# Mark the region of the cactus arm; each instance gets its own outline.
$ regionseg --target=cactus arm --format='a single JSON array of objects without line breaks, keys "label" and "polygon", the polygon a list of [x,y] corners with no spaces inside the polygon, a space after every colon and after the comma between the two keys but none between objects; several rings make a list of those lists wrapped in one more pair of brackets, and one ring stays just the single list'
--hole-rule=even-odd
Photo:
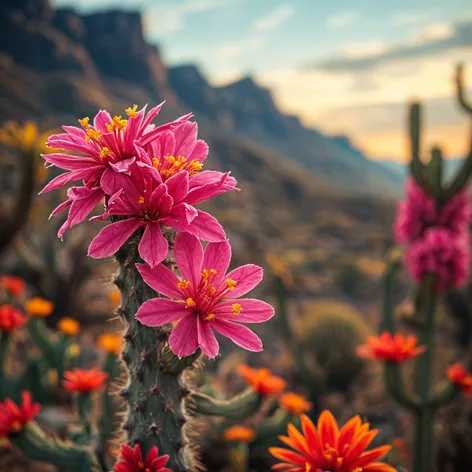
[{"label": "cactus arm", "polygon": [[[185,372],[169,372],[161,362],[162,352],[168,341],[169,331],[168,327],[151,328],[144,326],[136,320],[135,315],[139,307],[146,301],[157,296],[156,292],[146,285],[136,268],[135,264],[141,262],[137,251],[138,235],[136,235],[117,252],[116,257],[120,267],[115,283],[121,292],[122,306],[117,310],[125,325],[125,346],[122,356],[128,375],[128,382],[121,394],[126,400],[128,408],[125,422],[123,428],[127,433],[127,437],[129,445],[140,444],[144,456],[154,446],[158,447],[160,453],[169,455],[168,468],[175,472],[193,472],[195,468],[193,453],[188,444],[185,425],[187,421],[184,399],[190,390],[186,384]],[[166,234],[172,246],[172,235]],[[171,266],[170,262],[166,260],[166,265]]]},{"label": "cactus arm", "polygon": [[400,366],[396,363],[392,362],[385,362],[385,385],[388,392],[393,399],[402,407],[412,412],[418,411],[420,404],[419,398],[416,394],[408,392],[403,379]]},{"label": "cactus arm", "polygon": [[84,431],[87,439],[90,439],[92,432],[92,427],[90,419],[90,415],[92,408],[92,400],[90,394],[85,394],[79,393],[77,399],[77,403],[79,415],[81,421],[84,427]]},{"label": "cactus arm", "polygon": [[409,131],[411,151],[410,170],[411,174],[422,188],[429,193],[431,193],[431,191],[429,183],[425,176],[425,167],[420,158],[421,146],[421,105],[418,103],[412,103],[409,108]]},{"label": "cactus arm", "polygon": [[472,105],[467,100],[465,96],[464,76],[463,69],[463,64],[458,64],[456,70],[456,92],[458,101],[462,108],[468,113],[472,114]]},{"label": "cactus arm", "polygon": [[231,445],[229,451],[229,463],[231,472],[247,472],[248,468],[249,448],[248,443],[235,443]]},{"label": "cactus arm", "polygon": [[54,345],[49,336],[44,320],[41,318],[35,317],[31,317],[28,323],[28,328],[31,336],[33,340],[36,344],[43,352],[50,365],[54,365],[55,359]]},{"label": "cactus arm", "polygon": [[200,392],[192,392],[189,407],[197,413],[210,416],[223,416],[229,420],[237,420],[241,421],[245,418],[255,413],[260,407],[264,398],[250,387],[231,399],[227,400],[218,400]]},{"label": "cactus arm", "polygon": [[437,147],[433,147],[431,151],[431,159],[428,165],[429,178],[435,190],[436,195],[440,195],[442,192],[443,168],[443,157],[442,150]]},{"label": "cactus arm", "polygon": [[58,467],[77,472],[92,472],[98,470],[95,459],[86,448],[70,443],[66,443],[55,439],[47,438],[44,433],[36,423],[30,423],[21,432],[9,436],[9,439],[15,447],[19,449],[27,459],[48,462]]},{"label": "cactus arm", "polygon": [[0,233],[0,253],[4,251],[27,220],[30,208],[33,201],[33,194],[35,179],[35,152],[32,150],[22,151],[20,158],[20,171],[21,175],[20,186],[16,202],[15,207],[6,221],[2,222]]},{"label": "cactus arm", "polygon": [[445,381],[432,393],[430,397],[428,402],[431,407],[435,410],[452,402],[460,395],[461,391],[459,387],[451,382]]}]

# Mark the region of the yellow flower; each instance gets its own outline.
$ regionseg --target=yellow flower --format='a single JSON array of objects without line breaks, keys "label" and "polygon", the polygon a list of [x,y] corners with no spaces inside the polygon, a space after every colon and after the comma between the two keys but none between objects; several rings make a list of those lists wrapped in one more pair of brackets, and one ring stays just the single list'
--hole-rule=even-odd
[{"label": "yellow flower", "polygon": [[120,353],[123,342],[123,338],[120,336],[108,333],[106,333],[99,336],[97,340],[97,343],[100,348],[109,353],[117,355]]},{"label": "yellow flower", "polygon": [[30,316],[41,317],[47,317],[53,312],[54,308],[54,304],[49,301],[39,297],[35,297],[26,301],[24,307],[26,311]]},{"label": "yellow flower", "polygon": [[250,428],[242,426],[236,425],[224,430],[223,434],[223,438],[227,441],[231,441],[243,443],[248,443],[253,440],[256,434],[254,430]]},{"label": "yellow flower", "polygon": [[293,392],[288,392],[282,394],[279,399],[279,403],[282,408],[289,413],[293,415],[299,415],[308,411],[311,409],[312,405],[304,396],[297,394]]},{"label": "yellow flower", "polygon": [[73,343],[68,347],[68,351],[71,357],[78,357],[80,354],[80,347],[77,343]]},{"label": "yellow flower", "polygon": [[120,304],[121,300],[121,295],[119,290],[113,290],[113,291],[109,293],[109,298],[110,302],[113,306],[117,306]]},{"label": "yellow flower", "polygon": [[47,137],[54,131],[50,130],[40,134],[37,124],[31,121],[28,121],[23,125],[13,121],[7,121],[0,130],[0,143],[12,148],[20,149],[24,151],[29,151],[33,150],[39,153],[45,153],[54,152],[55,150],[46,146]]},{"label": "yellow flower", "polygon": [[57,325],[58,330],[69,336],[73,336],[77,335],[80,329],[80,324],[75,320],[69,317],[65,317],[61,319],[60,319]]},{"label": "yellow flower", "polygon": [[49,382],[52,386],[56,386],[58,383],[58,373],[56,369],[52,368],[50,368],[47,373],[48,378],[49,380]]}]

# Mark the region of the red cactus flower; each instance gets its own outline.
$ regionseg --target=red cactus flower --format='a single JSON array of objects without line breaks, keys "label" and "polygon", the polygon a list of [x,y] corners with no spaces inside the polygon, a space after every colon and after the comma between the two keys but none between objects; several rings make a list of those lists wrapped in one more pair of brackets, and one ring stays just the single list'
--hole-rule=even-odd
[{"label": "red cactus flower", "polygon": [[114,472],[172,472],[169,468],[164,467],[170,457],[167,455],[159,456],[158,448],[154,445],[148,452],[144,460],[143,461],[141,448],[138,443],[133,449],[126,445],[122,445],[120,453],[121,457],[120,461],[114,466]]},{"label": "red cactus flower", "polygon": [[447,375],[451,382],[457,385],[462,391],[466,396],[472,396],[472,373],[469,373],[459,362],[450,366],[447,370]]},{"label": "red cactus flower", "polygon": [[17,297],[21,296],[24,292],[25,284],[24,280],[18,277],[14,276],[6,275],[0,276],[0,287],[2,288],[12,296]]},{"label": "red cactus flower", "polygon": [[417,336],[413,335],[407,336],[400,332],[393,334],[385,331],[379,336],[371,336],[367,338],[367,343],[357,347],[357,352],[358,356],[367,359],[371,359],[385,361],[391,361],[397,363],[402,363],[424,352],[426,348],[423,346],[417,346],[418,340]]},{"label": "red cactus flower", "polygon": [[377,430],[370,430],[368,422],[363,424],[359,416],[351,418],[341,429],[329,410],[324,410],[320,416],[316,427],[306,415],[301,415],[302,432],[298,431],[292,424],[288,424],[288,436],[282,436],[278,438],[295,451],[288,449],[276,447],[269,448],[269,452],[282,462],[273,466],[271,470],[291,472],[362,472],[396,472],[393,467],[385,463],[377,462],[389,452],[391,446],[385,445],[370,450],[366,450],[369,445],[377,434]]},{"label": "red cactus flower", "polygon": [[31,421],[36,417],[41,407],[40,403],[32,403],[31,393],[26,391],[21,392],[22,400],[22,404],[20,405],[15,404],[10,398],[7,398],[4,403],[0,402],[0,438],[4,438],[13,433],[16,433],[20,431]]},{"label": "red cactus flower", "polygon": [[242,364],[237,367],[238,372],[247,382],[251,387],[262,395],[269,395],[281,392],[286,387],[286,383],[282,378],[272,375],[271,370],[266,368],[260,369],[253,369],[244,364]]},{"label": "red cactus flower", "polygon": [[0,306],[0,331],[4,332],[11,333],[18,328],[22,326],[26,323],[26,319],[20,311],[16,309],[12,306],[7,304]]},{"label": "red cactus flower", "polygon": [[105,381],[109,374],[97,369],[91,369],[89,370],[76,368],[72,370],[63,372],[65,379],[62,383],[64,388],[70,392],[89,393],[101,388],[105,385]]}]

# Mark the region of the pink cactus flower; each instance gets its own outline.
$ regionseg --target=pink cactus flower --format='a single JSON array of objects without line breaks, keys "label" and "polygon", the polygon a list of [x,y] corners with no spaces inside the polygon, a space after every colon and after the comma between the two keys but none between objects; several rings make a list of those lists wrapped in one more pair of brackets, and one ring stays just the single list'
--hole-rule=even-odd
[{"label": "pink cactus flower", "polygon": [[466,232],[459,236],[444,228],[438,227],[434,227],[426,229],[423,237],[417,240],[411,245],[406,254],[406,262],[408,270],[415,281],[420,282],[427,274],[434,274],[437,278],[436,289],[438,293],[442,293],[453,287],[458,287],[466,283],[469,277],[470,254],[469,249],[469,234]]},{"label": "pink cactus flower", "polygon": [[240,267],[226,274],[231,258],[231,249],[228,241],[208,244],[204,251],[200,240],[188,233],[180,233],[175,240],[174,255],[182,277],[182,281],[169,269],[161,264],[152,268],[143,264],[136,265],[145,282],[158,292],[169,298],[157,298],[145,302],[137,312],[136,317],[142,324],[149,326],[161,326],[174,321],[178,321],[171,334],[169,341],[171,350],[180,358],[191,355],[199,348],[210,358],[217,357],[220,347],[213,331],[220,333],[242,348],[257,352],[262,350],[262,342],[251,330],[239,323],[260,323],[268,320],[274,316],[274,308],[263,301],[247,298],[239,299],[259,284],[263,276],[263,269],[251,264]]},{"label": "pink cactus flower", "polygon": [[59,232],[60,238],[67,229],[84,220],[104,194],[100,189],[102,176],[110,180],[110,173],[129,173],[130,166],[136,159],[135,142],[139,141],[142,146],[146,146],[157,137],[164,132],[177,127],[191,118],[192,114],[185,115],[170,123],[165,124],[156,128],[151,122],[161,110],[163,102],[146,113],[146,106],[137,112],[137,105],[127,109],[128,120],[124,119],[120,116],[111,117],[107,111],[102,110],[94,117],[93,126],[89,123],[89,117],[78,121],[82,127],[64,126],[65,133],[50,136],[47,143],[50,147],[78,153],[79,155],[56,153],[42,155],[47,164],[56,166],[67,171],[50,181],[40,193],[45,193],[59,188],[73,181],[83,181],[85,190],[74,190],[67,201],[54,210],[52,216],[70,207],[72,214]]},{"label": "pink cactus flower", "polygon": [[466,230],[470,220],[471,210],[469,202],[468,190],[465,189],[458,193],[442,206],[438,212],[434,199],[426,194],[413,178],[408,178],[406,186],[406,199],[398,204],[397,216],[394,226],[394,232],[396,241],[401,244],[410,243],[421,237],[426,228],[432,226],[441,226],[453,232],[458,234]]},{"label": "pink cactus flower", "polygon": [[[105,213],[100,218],[104,219],[110,216],[115,215],[129,218],[107,225],[92,241],[89,247],[89,255],[94,258],[103,258],[111,255],[117,251],[138,228],[144,227],[144,232],[138,247],[141,258],[152,267],[163,261],[168,252],[168,244],[162,233],[161,224],[183,231],[189,232],[206,241],[224,241],[226,236],[224,230],[215,218],[207,213],[196,209],[187,202],[195,200],[189,190],[189,174],[185,169],[169,177],[164,184],[156,168],[143,163],[135,163],[129,176],[117,173],[109,182],[102,177],[102,186],[106,193],[112,195],[108,200]],[[227,187],[226,182],[228,178],[234,180],[226,174],[219,173],[222,188],[234,188],[234,184]],[[206,193],[198,193],[202,200]]]}]

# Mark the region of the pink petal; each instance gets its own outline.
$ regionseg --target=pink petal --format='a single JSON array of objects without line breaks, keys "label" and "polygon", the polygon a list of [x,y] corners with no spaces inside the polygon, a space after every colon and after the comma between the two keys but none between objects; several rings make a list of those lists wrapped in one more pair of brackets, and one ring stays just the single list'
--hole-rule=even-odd
[{"label": "pink petal", "polygon": [[198,343],[203,353],[206,354],[209,359],[213,359],[218,355],[219,349],[219,345],[212,330],[210,322],[203,321],[199,315],[197,318]]},{"label": "pink petal", "polygon": [[190,155],[188,156],[188,160],[196,160],[200,162],[204,161],[207,157],[209,148],[207,143],[205,141],[201,140],[197,140],[195,145]]},{"label": "pink petal", "polygon": [[151,269],[147,264],[135,264],[141,276],[146,283],[157,292],[169,298],[182,299],[182,295],[177,287],[177,285],[180,281],[173,271],[162,264],[160,264]]},{"label": "pink petal", "polygon": [[251,264],[250,264],[239,267],[227,274],[226,278],[231,279],[237,282],[237,283],[233,291],[230,292],[231,298],[237,298],[247,293],[253,289],[262,281],[263,277],[263,270],[261,267]]},{"label": "pink petal", "polygon": [[125,173],[129,175],[131,171],[131,167],[134,163],[136,159],[135,157],[134,157],[122,160],[115,163],[111,162],[109,164],[113,169],[115,171],[119,173]]},{"label": "pink petal", "polygon": [[88,156],[98,156],[99,149],[94,144],[88,143],[84,140],[85,133],[81,136],[62,133],[60,134],[53,135],[48,138],[47,145],[52,148],[57,149],[62,149],[77,152],[84,154]]},{"label": "pink petal", "polygon": [[72,203],[69,213],[68,219],[69,221],[70,227],[74,226],[82,222],[94,209],[100,202],[103,198],[104,194],[101,188],[95,188],[93,189],[87,189],[87,196],[80,198],[75,199]]},{"label": "pink petal", "polygon": [[212,325],[215,330],[224,336],[230,339],[239,346],[249,351],[258,352],[263,351],[262,343],[258,336],[245,326],[216,318],[216,319],[212,321]]},{"label": "pink petal", "polygon": [[115,194],[120,190],[122,190],[122,199],[128,202],[136,208],[139,208],[139,200],[142,195],[140,193],[128,176],[122,173],[116,172],[111,168],[109,166],[103,173],[100,180],[100,185],[106,194],[111,196]]},{"label": "pink petal", "polygon": [[[56,177],[49,182],[39,193],[42,194],[59,188],[73,181],[83,180],[81,179],[87,178],[94,174],[97,171],[94,169],[84,169],[75,171],[67,172]],[[98,172],[102,172],[100,167]]]},{"label": "pink petal", "polygon": [[41,155],[48,164],[54,165],[62,169],[69,170],[81,170],[88,169],[92,166],[103,167],[93,159],[84,157],[58,153],[54,153],[50,154],[43,154]]},{"label": "pink petal", "polygon": [[216,275],[212,283],[214,285],[219,285],[225,276],[231,260],[231,247],[228,241],[222,241],[224,242],[208,243],[205,249],[202,269],[208,269],[206,270],[215,269],[216,271]]},{"label": "pink petal", "polygon": [[[267,303],[256,299],[239,299],[235,300],[225,300],[216,304],[215,308],[213,309],[213,313],[220,319],[236,321],[243,323],[259,323],[267,321],[273,317],[275,312],[274,308]],[[242,307],[240,314],[233,313],[233,304],[238,304]]]},{"label": "pink petal", "polygon": [[124,245],[128,239],[142,224],[140,220],[136,218],[131,218],[108,225],[100,231],[98,235],[92,240],[88,250],[88,255],[94,258],[103,258],[112,255]]},{"label": "pink petal", "polygon": [[[224,193],[235,190],[240,190],[236,188],[236,180],[228,174],[220,174],[219,180],[205,184],[199,187],[193,187],[191,191],[189,192],[185,201],[189,204],[195,204],[207,200]],[[192,179],[199,176],[192,176]]]},{"label": "pink petal", "polygon": [[154,190],[149,200],[149,205],[154,209],[158,209],[160,215],[166,215],[171,209],[173,205],[173,201],[172,197],[168,194],[167,189],[167,185],[163,183],[157,186]]},{"label": "pink petal", "polygon": [[151,109],[150,109],[143,122],[141,126],[141,128],[140,132],[141,132],[147,128],[147,127],[151,122],[159,113],[161,109],[165,102],[164,101],[159,104]]},{"label": "pink petal", "polygon": [[190,281],[192,287],[196,287],[200,281],[201,277],[203,258],[203,250],[201,242],[195,237],[187,233],[179,233],[176,238],[174,248],[174,256],[179,269],[183,278]]},{"label": "pink petal", "polygon": [[106,125],[112,122],[112,118],[109,113],[105,110],[100,110],[95,117],[93,123],[94,128],[100,131],[107,134],[108,130]]},{"label": "pink petal", "polygon": [[59,214],[71,205],[73,200],[70,197],[69,199],[65,201],[55,208],[50,215],[49,218],[50,220],[50,218]]},{"label": "pink petal", "polygon": [[142,259],[152,268],[164,260],[168,252],[168,243],[162,233],[159,223],[148,223],[145,228],[144,233],[138,247],[139,253]]},{"label": "pink petal", "polygon": [[138,310],[136,314],[136,317],[143,325],[155,327],[165,325],[173,321],[186,317],[193,313],[186,309],[184,303],[164,298],[154,298],[143,303]]},{"label": "pink petal", "polygon": [[189,186],[189,177],[187,171],[182,171],[170,177],[166,182],[167,187],[169,195],[172,197],[174,202],[177,203],[181,202],[186,196],[188,192]]},{"label": "pink petal", "polygon": [[198,346],[197,319],[197,315],[193,314],[191,316],[187,316],[181,319],[177,325],[173,329],[170,337],[169,338],[169,345],[173,353],[180,358],[191,355],[197,350]]},{"label": "pink petal", "polygon": [[198,127],[197,123],[193,122],[186,122],[176,128],[173,132],[176,140],[174,153],[178,156],[182,156],[188,159],[195,146],[198,132]]},{"label": "pink petal", "polygon": [[226,237],[224,230],[215,218],[209,214],[200,210],[197,210],[197,216],[189,225],[185,231],[189,232],[200,239],[205,241],[216,242],[224,241]]},{"label": "pink petal", "polygon": [[198,215],[198,211],[193,207],[184,203],[180,203],[174,206],[173,206],[169,213],[165,217],[160,220],[169,227],[173,227],[182,231],[185,231],[188,226]]},{"label": "pink petal", "polygon": [[175,143],[175,139],[174,135],[172,131],[168,131],[159,136],[157,139],[149,143],[149,147],[152,153],[152,156],[158,158],[159,161],[162,162],[166,156],[174,156]]},{"label": "pink petal", "polygon": [[173,130],[182,123],[189,119],[194,115],[191,113],[183,116],[172,122],[164,124],[145,134],[140,140],[141,145],[144,146],[149,143],[156,138],[156,137],[169,130]]}]

